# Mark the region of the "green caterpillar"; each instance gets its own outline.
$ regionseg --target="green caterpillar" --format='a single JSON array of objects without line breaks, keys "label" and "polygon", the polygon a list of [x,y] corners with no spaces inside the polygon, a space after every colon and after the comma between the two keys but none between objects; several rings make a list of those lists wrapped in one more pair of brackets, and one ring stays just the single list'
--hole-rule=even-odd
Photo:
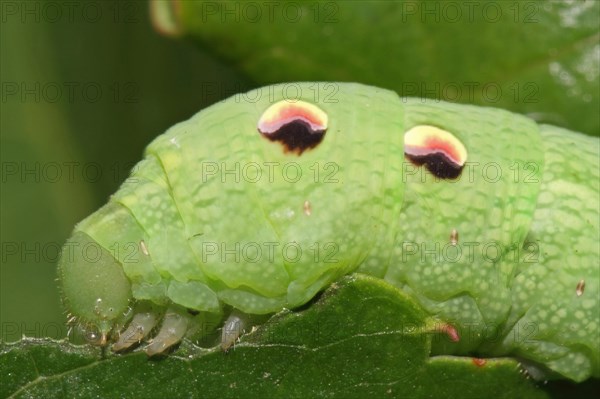
[{"label": "green caterpillar", "polygon": [[227,316],[224,309],[235,309],[224,323],[222,345],[225,350],[240,333],[233,330],[244,314],[266,314],[302,305],[341,276],[357,271],[385,279],[416,298],[426,310],[443,322],[455,342],[437,347],[437,353],[517,356],[577,382],[599,374],[599,178],[599,139],[545,125],[503,110],[400,97],[388,90],[351,83],[295,83],[270,86],[232,97],[202,111],[156,138],[146,149],[145,157],[106,205],[78,224],[63,250],[59,266],[60,280],[71,322],[81,325],[92,343],[103,345],[114,340],[113,350],[123,350],[149,337],[156,325],[161,327],[145,350],[150,355],[163,352],[190,332],[199,318]]}]

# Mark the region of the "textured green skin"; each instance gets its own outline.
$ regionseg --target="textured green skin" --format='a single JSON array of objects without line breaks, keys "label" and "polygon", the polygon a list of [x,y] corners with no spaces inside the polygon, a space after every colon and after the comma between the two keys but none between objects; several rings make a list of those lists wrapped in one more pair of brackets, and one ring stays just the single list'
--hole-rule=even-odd
[{"label": "textured green skin", "polygon": [[[414,295],[429,312],[457,327],[462,339],[457,344],[442,343],[435,348],[436,353],[477,353],[496,356],[515,354],[545,365],[575,381],[599,375],[599,310],[598,139],[548,126],[540,127],[529,119],[503,110],[402,98],[387,90],[361,85],[336,83],[338,102],[323,102],[332,91],[321,83],[317,99],[314,84],[302,83],[302,100],[315,103],[329,115],[329,126],[322,144],[300,156],[284,153],[280,145],[261,138],[256,129],[257,120],[271,103],[282,99],[281,86],[262,88],[248,95],[252,102],[236,96],[204,110],[155,139],[132,174],[107,205],[80,223],[75,230],[86,234],[117,257],[132,285],[132,297],[165,305],[171,302],[196,310],[219,313],[224,303],[249,313],[262,314],[302,305],[342,275],[357,271],[377,276]],[[432,124],[453,133],[468,148],[468,162],[475,163],[471,180],[462,175],[459,181],[436,180],[423,168],[415,169],[403,156],[403,132],[418,124]],[[452,263],[442,257],[421,259],[422,252],[403,253],[403,242],[418,243],[429,249],[447,246],[452,228],[459,230],[459,243],[498,243],[505,250],[494,264],[478,250]],[[214,162],[222,168],[234,169],[235,164],[278,162],[281,166],[293,162],[301,168],[303,178],[296,182],[285,181],[279,167],[270,182],[265,176],[256,182],[219,173],[214,177],[202,174],[207,162]],[[254,262],[212,256],[201,261],[206,243],[224,243],[229,250],[248,244],[280,243],[273,262],[264,261]],[[287,263],[282,256],[282,244],[297,242],[303,250],[301,260]],[[531,253],[521,251],[525,239],[539,243],[539,263],[530,262]],[[325,182],[324,163],[333,162],[340,167],[331,182]],[[576,285],[581,278],[586,280],[585,295],[576,296]],[[331,263],[324,248],[329,242],[337,246]],[[482,178],[482,166],[496,164],[487,179]],[[528,161],[539,167],[531,175],[525,166]],[[311,215],[302,211],[306,200],[311,203]],[[138,249],[140,240],[145,242],[149,255]],[[318,163],[321,174],[315,179],[314,164]],[[491,181],[498,169],[503,173],[497,181]],[[315,258],[314,244],[322,251]]]}]

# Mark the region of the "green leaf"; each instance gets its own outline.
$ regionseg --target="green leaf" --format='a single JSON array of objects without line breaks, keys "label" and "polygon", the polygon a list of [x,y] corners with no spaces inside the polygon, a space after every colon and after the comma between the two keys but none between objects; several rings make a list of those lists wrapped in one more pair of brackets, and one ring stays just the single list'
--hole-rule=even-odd
[{"label": "green leaf", "polygon": [[172,14],[179,31],[190,37],[205,48],[228,60],[259,84],[305,80],[334,81],[355,81],[395,90],[402,96],[419,96],[503,108],[526,114],[539,121],[594,135],[600,134],[600,72],[599,41],[600,1],[549,2],[540,0],[521,2],[497,1],[466,2],[418,1],[285,2],[266,3],[181,1],[174,0],[171,4],[176,13],[164,2],[153,2],[155,14]]},{"label": "green leaf", "polygon": [[472,359],[447,356],[429,358],[433,322],[418,305],[407,296],[383,281],[362,275],[355,275],[343,279],[328,290],[315,302],[299,311],[284,311],[274,316],[265,324],[243,337],[240,343],[226,354],[216,348],[202,349],[185,342],[176,352],[165,358],[149,360],[143,352],[138,351],[123,355],[108,353],[102,358],[100,350],[44,339],[27,339],[15,344],[0,344],[0,373],[3,383],[0,396],[14,398],[37,397],[51,398],[58,397],[82,398],[111,397],[129,398],[178,397],[286,397],[411,397],[508,397],[547,397],[522,373],[515,359],[488,359],[484,365],[478,367]]}]

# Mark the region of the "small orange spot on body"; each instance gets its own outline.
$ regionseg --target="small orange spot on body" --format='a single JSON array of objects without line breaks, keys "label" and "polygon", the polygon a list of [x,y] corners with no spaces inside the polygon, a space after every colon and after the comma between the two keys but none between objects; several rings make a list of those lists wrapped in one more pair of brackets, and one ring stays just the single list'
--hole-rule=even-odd
[{"label": "small orange spot on body", "polygon": [[456,246],[458,242],[458,232],[456,229],[452,229],[450,237],[450,241],[451,245]]},{"label": "small orange spot on body", "polygon": [[460,341],[460,337],[455,327],[449,324],[443,324],[438,330],[443,333],[445,333],[449,337],[452,342],[458,342]]},{"label": "small orange spot on body", "polygon": [[486,359],[476,358],[472,358],[472,362],[478,367],[483,367],[487,363]]},{"label": "small orange spot on body", "polygon": [[310,216],[312,213],[312,208],[311,203],[307,200],[306,200],[303,205],[304,213],[305,215]]}]

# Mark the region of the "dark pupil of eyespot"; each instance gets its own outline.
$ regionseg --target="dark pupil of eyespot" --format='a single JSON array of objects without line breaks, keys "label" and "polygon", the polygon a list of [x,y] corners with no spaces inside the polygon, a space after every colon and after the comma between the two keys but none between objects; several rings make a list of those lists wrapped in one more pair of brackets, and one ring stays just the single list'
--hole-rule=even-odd
[{"label": "dark pupil of eyespot", "polygon": [[424,165],[434,176],[444,179],[456,179],[461,173],[463,168],[450,160],[445,154],[437,152],[430,154],[421,156],[417,156],[406,154],[405,155],[412,163],[418,166]]},{"label": "dark pupil of eyespot", "polygon": [[282,126],[275,132],[268,134],[264,134],[262,135],[270,140],[279,142],[284,146],[285,152],[294,152],[300,155],[306,150],[316,147],[322,140],[326,130],[312,130],[309,124],[301,120],[295,120]]}]

